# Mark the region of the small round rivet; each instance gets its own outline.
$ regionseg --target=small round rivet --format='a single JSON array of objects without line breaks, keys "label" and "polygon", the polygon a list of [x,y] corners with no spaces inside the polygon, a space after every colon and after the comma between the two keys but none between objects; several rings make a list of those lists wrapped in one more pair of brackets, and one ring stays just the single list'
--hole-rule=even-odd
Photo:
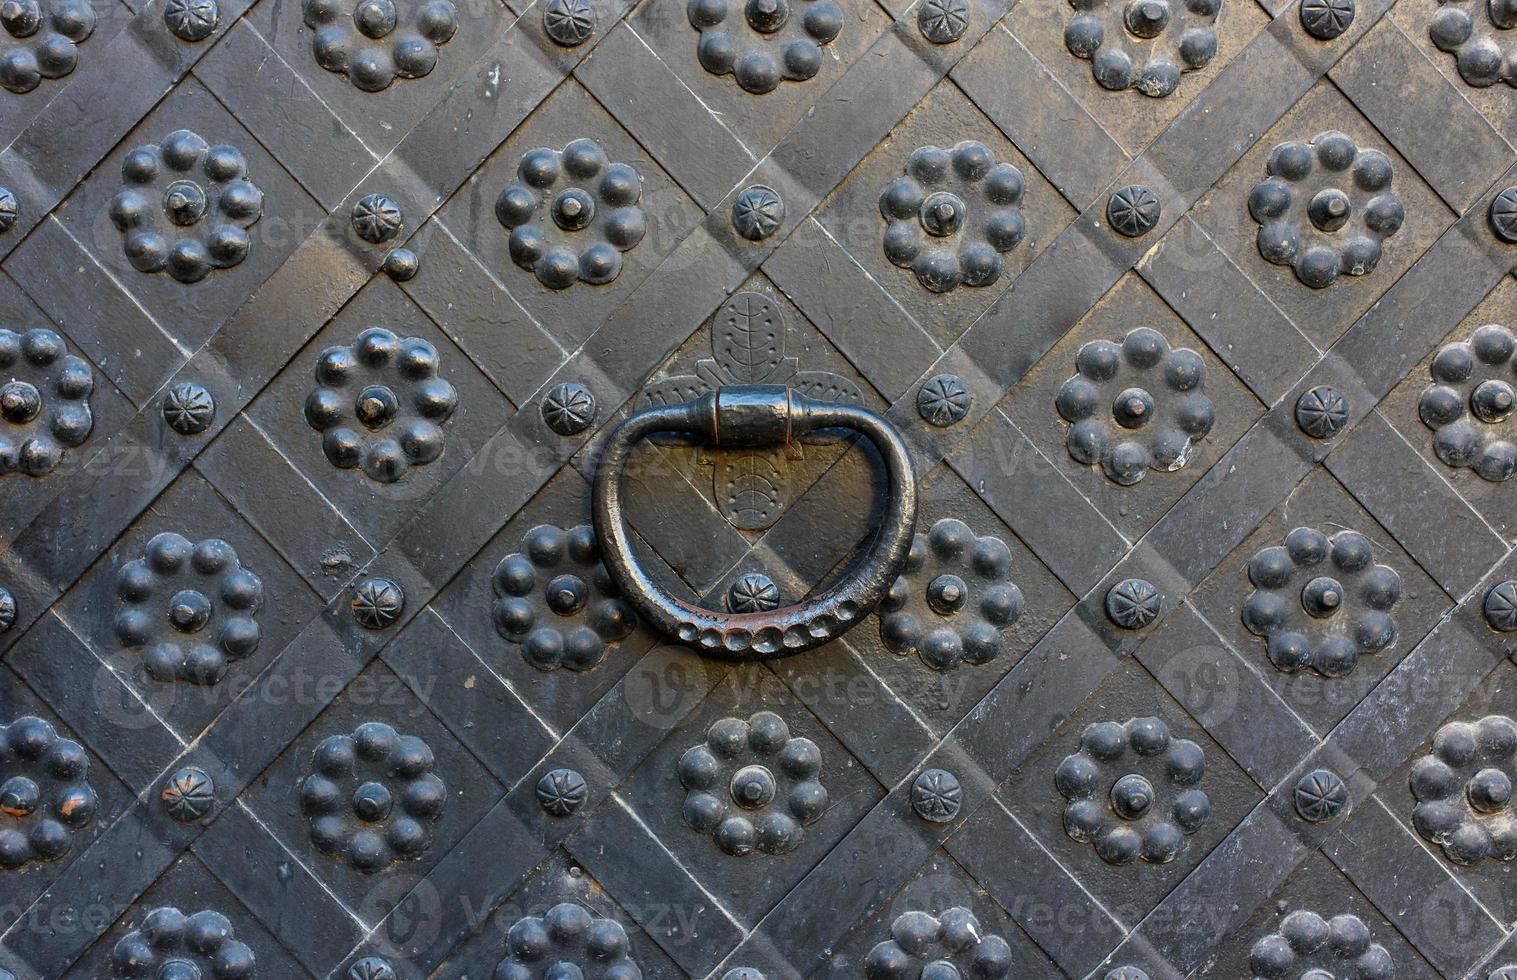
[{"label": "small round rivet", "polygon": [[403,248],[395,248],[387,254],[382,265],[383,270],[394,282],[406,282],[415,277],[419,270],[419,258],[416,253],[409,249]]},{"label": "small round rivet", "polygon": [[179,39],[189,42],[197,42],[205,39],[214,31],[219,22],[219,8],[216,0],[168,0],[164,8],[163,17],[170,32]]},{"label": "small round rivet", "polygon": [[400,586],[391,580],[383,578],[369,578],[359,584],[351,601],[351,607],[354,618],[364,629],[375,630],[384,629],[398,620],[404,609],[404,594]]},{"label": "small round rivet", "polygon": [[970,12],[967,0],[923,0],[917,19],[920,32],[928,40],[935,44],[947,44],[959,40],[964,34],[968,26]]},{"label": "small round rivet", "polygon": [[383,194],[375,193],[363,197],[354,205],[351,216],[352,227],[361,239],[371,244],[380,244],[394,237],[398,232],[403,222],[403,216],[399,205],[391,198]]},{"label": "small round rivet", "polygon": [[215,418],[215,405],[213,397],[206,388],[196,382],[181,382],[175,384],[165,396],[162,411],[166,423],[175,431],[182,435],[193,435],[205,431]]},{"label": "small round rivet", "polygon": [[597,15],[589,0],[550,0],[543,11],[543,22],[545,31],[556,44],[565,47],[575,47],[583,43],[593,35],[597,24]]},{"label": "small round rivet", "polygon": [[760,242],[772,236],[783,223],[785,212],[784,204],[778,193],[768,186],[757,184],[746,187],[740,191],[732,205],[732,221],[735,229],[741,237],[752,242]]},{"label": "small round rivet", "polygon": [[1110,587],[1105,597],[1105,610],[1110,620],[1121,629],[1136,630],[1145,627],[1159,614],[1162,603],[1162,596],[1152,584],[1143,579],[1129,578],[1118,582]]},{"label": "small round rivet", "polygon": [[735,967],[727,971],[723,975],[722,980],[766,980],[765,975],[760,971],[751,967]]},{"label": "small round rivet", "polygon": [[1111,969],[1105,976],[1104,980],[1149,980],[1148,974],[1140,968],[1132,965],[1125,965]]},{"label": "small round rivet", "polygon": [[540,805],[545,812],[554,817],[566,817],[577,811],[587,800],[589,793],[588,785],[580,772],[566,768],[559,768],[544,774],[537,783],[536,794]]},{"label": "small round rivet", "polygon": [[161,798],[166,810],[173,819],[182,823],[195,821],[209,813],[215,801],[213,780],[199,767],[184,767],[175,772],[166,783],[161,792]]},{"label": "small round rivet", "polygon": [[1162,207],[1158,198],[1149,188],[1139,185],[1129,185],[1114,192],[1109,199],[1106,210],[1108,224],[1113,230],[1126,237],[1133,238],[1146,234],[1156,226],[1162,213]]},{"label": "small round rivet", "polygon": [[962,803],[962,789],[958,778],[951,772],[935,768],[923,771],[914,781],[911,790],[911,804],[918,816],[930,822],[939,823],[950,821],[958,814]]},{"label": "small round rivet", "polygon": [[1344,33],[1353,22],[1356,10],[1354,0],[1303,0],[1299,14],[1301,23],[1306,32],[1318,40],[1329,41],[1335,39]]},{"label": "small round rivet", "polygon": [[727,596],[727,607],[730,612],[739,614],[770,611],[778,607],[780,595],[777,585],[767,576],[760,573],[745,573],[730,586]]},{"label": "small round rivet", "polygon": [[1297,783],[1293,792],[1293,800],[1296,811],[1304,821],[1318,823],[1331,820],[1347,808],[1350,802],[1350,795],[1341,777],[1329,770],[1319,769],[1303,775]]},{"label": "small round rivet", "polygon": [[1490,226],[1498,238],[1507,243],[1517,243],[1517,185],[1502,190],[1493,200],[1488,212]]},{"label": "small round rivet", "polygon": [[938,374],[928,379],[917,392],[916,405],[919,416],[930,424],[937,427],[948,427],[964,419],[969,413],[973,400],[961,378],[951,374]]},{"label": "small round rivet", "polygon": [[1335,387],[1328,385],[1319,385],[1308,390],[1299,397],[1295,407],[1295,417],[1298,425],[1303,432],[1316,439],[1328,439],[1340,432],[1346,425],[1349,417],[1349,404],[1345,396]]},{"label": "small round rivet", "polygon": [[1483,606],[1484,615],[1489,625],[1499,632],[1517,632],[1517,580],[1506,580],[1493,587],[1486,595]]},{"label": "small round rivet", "polygon": [[550,430],[562,436],[571,436],[584,431],[592,424],[597,412],[596,400],[590,390],[582,384],[575,382],[566,382],[554,386],[543,398],[540,409],[543,420]]}]

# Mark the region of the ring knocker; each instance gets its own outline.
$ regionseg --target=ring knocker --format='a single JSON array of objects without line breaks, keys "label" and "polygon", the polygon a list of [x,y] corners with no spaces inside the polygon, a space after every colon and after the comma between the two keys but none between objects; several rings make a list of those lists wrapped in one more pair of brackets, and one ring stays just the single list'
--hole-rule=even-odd
[{"label": "ring knocker", "polygon": [[[915,479],[906,446],[895,428],[880,415],[861,407],[808,399],[781,384],[717,388],[689,402],[643,410],[626,419],[609,437],[594,483],[594,525],[605,565],[632,607],[660,632],[706,655],[737,660],[763,660],[798,653],[824,644],[856,625],[882,600],[902,569],[912,542],[917,510]],[[804,603],[759,612],[731,613],[702,608],[673,597],[658,586],[634,558],[622,512],[621,472],[629,455],[640,439],[659,433],[684,433],[713,446],[762,447],[785,445],[810,431],[842,427],[860,432],[873,443],[885,462],[890,489],[882,524],[866,557],[840,581]]]}]

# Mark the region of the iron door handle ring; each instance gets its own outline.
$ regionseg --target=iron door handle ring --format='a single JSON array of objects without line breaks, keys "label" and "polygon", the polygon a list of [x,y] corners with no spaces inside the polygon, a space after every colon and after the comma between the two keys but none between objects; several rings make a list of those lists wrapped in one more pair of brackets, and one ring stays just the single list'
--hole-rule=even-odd
[{"label": "iron door handle ring", "polygon": [[[629,603],[659,632],[708,656],[737,661],[766,660],[796,654],[831,641],[864,619],[881,601],[902,570],[913,539],[917,509],[916,481],[906,445],[894,426],[879,414],[858,406],[809,399],[781,384],[717,388],[689,402],[640,410],[625,421],[609,436],[596,472],[593,495],[594,526],[605,566]],[[783,445],[813,430],[844,427],[861,433],[877,448],[884,462],[890,487],[882,523],[867,555],[841,580],[806,602],[765,611],[730,613],[701,608],[666,593],[635,560],[623,516],[621,473],[631,451],[644,438],[659,433],[683,433],[711,446],[763,447]]]}]

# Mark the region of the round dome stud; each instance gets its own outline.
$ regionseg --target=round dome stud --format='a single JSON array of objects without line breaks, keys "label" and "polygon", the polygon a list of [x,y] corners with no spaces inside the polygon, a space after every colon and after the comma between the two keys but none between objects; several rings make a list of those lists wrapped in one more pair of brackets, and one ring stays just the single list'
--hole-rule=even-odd
[{"label": "round dome stud", "polygon": [[215,399],[204,386],[195,382],[180,382],[173,385],[165,397],[162,413],[167,425],[181,435],[194,435],[205,431],[213,422],[215,415]]},{"label": "round dome stud", "polygon": [[562,818],[570,816],[581,808],[589,797],[589,787],[583,776],[573,769],[559,768],[549,771],[540,778],[536,787],[537,798],[543,811],[553,817]]},{"label": "round dome stud", "polygon": [[952,374],[938,374],[928,379],[917,392],[916,405],[918,414],[923,420],[936,427],[945,428],[962,421],[968,414],[972,405],[972,398],[961,378]]},{"label": "round dome stud", "polygon": [[1292,796],[1294,806],[1300,818],[1311,823],[1319,823],[1334,819],[1348,807],[1351,801],[1349,791],[1340,776],[1330,770],[1316,769],[1303,775],[1296,783]]},{"label": "round dome stud", "polygon": [[356,234],[364,241],[373,245],[381,244],[396,236],[404,222],[400,206],[391,198],[383,194],[375,193],[363,197],[354,205],[351,216],[351,224]]},{"label": "round dome stud", "polygon": [[924,820],[934,823],[950,822],[959,812],[962,804],[962,787],[957,777],[949,771],[937,767],[921,772],[913,782],[910,795],[913,810]]},{"label": "round dome stud", "polygon": [[577,47],[593,36],[597,25],[597,14],[589,0],[549,0],[544,9],[543,16],[544,30],[553,41],[560,46],[568,48]]},{"label": "round dome stud", "polygon": [[784,204],[778,193],[766,185],[756,184],[744,188],[735,198],[732,208],[732,219],[735,230],[743,238],[751,242],[761,242],[772,236],[783,223],[785,212]]},{"label": "round dome stud", "polygon": [[1503,189],[1493,200],[1489,206],[1488,217],[1490,226],[1498,238],[1507,243],[1517,243],[1517,185]]},{"label": "round dome stud", "polygon": [[1117,626],[1126,630],[1136,630],[1144,628],[1156,618],[1162,606],[1162,595],[1149,581],[1138,578],[1129,578],[1116,583],[1108,589],[1104,604],[1108,618]]},{"label": "round dome stud", "polygon": [[550,430],[561,436],[572,436],[587,430],[595,419],[597,412],[596,400],[588,387],[577,382],[565,382],[555,386],[543,397],[540,409],[543,420]]},{"label": "round dome stud", "polygon": [[1349,417],[1349,404],[1345,396],[1336,388],[1330,385],[1319,385],[1308,390],[1299,397],[1295,407],[1295,417],[1300,430],[1315,439],[1328,439],[1340,432],[1347,424]]},{"label": "round dome stud", "polygon": [[160,796],[165,809],[174,820],[183,823],[193,822],[202,818],[211,810],[215,802],[215,787],[211,778],[201,768],[190,766],[177,770],[168,780],[161,791]]},{"label": "round dome stud", "polygon": [[1129,185],[1115,191],[1108,200],[1106,211],[1107,221],[1111,228],[1126,237],[1133,238],[1142,236],[1152,230],[1161,218],[1162,207],[1156,195],[1144,185]]},{"label": "round dome stud", "polygon": [[172,34],[181,40],[189,42],[198,42],[210,36],[219,24],[219,8],[217,0],[168,0],[164,7],[163,15],[165,23]]},{"label": "round dome stud", "polygon": [[1352,24],[1356,11],[1354,0],[1302,0],[1299,16],[1301,24],[1308,34],[1321,41],[1331,41],[1342,35]]},{"label": "round dome stud", "polygon": [[355,590],[351,602],[352,613],[356,622],[364,628],[373,631],[385,629],[396,622],[404,611],[405,600],[403,591],[398,584],[387,578],[374,577],[363,580]]},{"label": "round dome stud", "polygon": [[939,45],[952,43],[960,39],[966,31],[970,20],[969,0],[922,0],[917,19],[919,31],[928,41]]},{"label": "round dome stud", "polygon": [[1505,633],[1517,631],[1517,580],[1509,580],[1500,583],[1489,590],[1483,604],[1483,612],[1486,620],[1492,629]]},{"label": "round dome stud", "polygon": [[780,591],[772,579],[761,573],[750,572],[742,575],[730,586],[726,599],[728,611],[741,614],[770,611],[778,607],[780,600]]}]

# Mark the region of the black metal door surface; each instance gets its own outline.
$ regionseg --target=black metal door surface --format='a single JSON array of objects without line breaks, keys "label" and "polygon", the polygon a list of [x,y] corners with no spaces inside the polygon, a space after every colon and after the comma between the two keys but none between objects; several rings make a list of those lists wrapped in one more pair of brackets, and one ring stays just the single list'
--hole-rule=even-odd
[{"label": "black metal door surface", "polygon": [[457,980],[1178,978],[1517,978],[1517,481],[1517,3],[1488,0],[4,0],[0,14],[0,978]]}]

